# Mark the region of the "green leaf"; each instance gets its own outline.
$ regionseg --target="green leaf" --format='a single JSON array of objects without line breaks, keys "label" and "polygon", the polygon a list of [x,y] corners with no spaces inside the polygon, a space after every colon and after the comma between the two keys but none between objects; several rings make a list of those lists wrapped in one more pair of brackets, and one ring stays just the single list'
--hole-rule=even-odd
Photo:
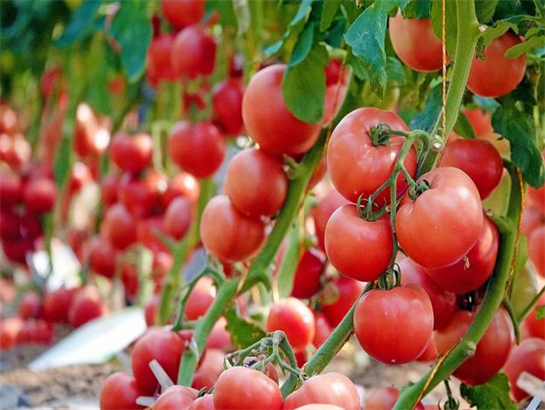
[{"label": "green leaf", "polygon": [[407,5],[403,11],[404,18],[410,18],[423,19],[431,17],[431,0],[411,0],[411,2]]},{"label": "green leaf", "polygon": [[536,144],[536,133],[535,124],[532,115],[526,112],[518,110],[514,101],[507,100],[506,102],[498,107],[492,117],[493,130],[509,140],[511,149],[511,159],[516,166],[520,168],[524,180],[530,185],[537,188],[544,184],[545,178],[545,171],[542,156]]},{"label": "green leaf", "polygon": [[545,319],[545,305],[541,305],[543,306],[536,306],[535,308],[536,318],[537,320],[541,320]]},{"label": "green leaf", "polygon": [[485,24],[491,20],[494,15],[499,0],[479,0],[475,2],[475,6],[477,17],[479,22]]},{"label": "green leaf", "polygon": [[388,77],[388,84],[406,85],[407,80],[403,64],[396,58],[389,56],[386,63],[386,70]]},{"label": "green leaf", "polygon": [[[446,21],[445,34],[446,48],[449,55],[452,60],[455,60],[455,56],[457,33],[457,29],[456,18],[450,16],[456,16],[456,1],[445,0],[446,16],[445,23]],[[431,18],[434,31],[438,38],[442,38],[442,33],[443,29],[442,25],[443,5],[442,0],[432,0],[431,11]]]},{"label": "green leaf", "polygon": [[416,129],[420,129],[428,132],[432,131],[438,118],[442,108],[442,87],[439,85],[431,90],[425,102],[424,110],[413,118],[410,123],[410,127],[412,130]]},{"label": "green leaf", "polygon": [[63,32],[61,36],[55,43],[56,46],[62,48],[70,46],[76,41],[87,35],[92,29],[97,10],[102,5],[102,0],[85,0],[72,14],[69,23]]},{"label": "green leaf", "polygon": [[230,335],[233,346],[237,349],[244,348],[256,342],[266,336],[266,332],[256,324],[238,316],[234,309],[230,309],[225,316],[227,321],[227,325],[226,328]]},{"label": "green leaf", "polygon": [[341,3],[337,0],[324,0],[324,3],[320,23],[320,31],[323,32],[328,29],[331,25]]},{"label": "green leaf", "polygon": [[234,9],[233,0],[207,0],[205,4],[206,12],[209,17],[213,12],[217,12],[220,17],[220,21],[222,26],[230,26],[237,27],[237,17]]},{"label": "green leaf", "polygon": [[488,27],[486,31],[482,34],[483,46],[486,47],[491,44],[494,39],[499,37],[504,34],[511,29],[518,33],[518,27],[516,23],[505,20],[497,21],[495,27]]},{"label": "green leaf", "polygon": [[512,58],[516,58],[526,53],[530,50],[541,46],[545,44],[545,35],[540,36],[533,36],[528,38],[523,42],[516,45],[508,49],[505,54],[505,57],[512,59]]},{"label": "green leaf", "polygon": [[358,59],[362,67],[370,81],[371,89],[383,99],[387,82],[386,65],[385,36],[388,12],[395,4],[392,0],[379,0],[363,11],[350,27],[345,35],[346,43],[352,48],[352,52]]},{"label": "green leaf", "polygon": [[285,248],[281,263],[278,269],[277,283],[279,296],[282,298],[288,297],[291,295],[293,287],[293,282],[296,270],[300,257],[300,236],[299,238],[300,229],[299,224],[295,223],[291,229],[288,237],[289,243]]},{"label": "green leaf", "polygon": [[466,116],[461,112],[460,111],[456,122],[454,127],[454,131],[461,136],[465,138],[474,139],[476,138],[473,129]]},{"label": "green leaf", "polygon": [[127,73],[129,81],[134,82],[144,73],[146,62],[147,51],[151,41],[152,33],[151,19],[148,12],[147,2],[142,0],[128,1],[120,2],[120,7],[113,20],[111,31],[111,36],[121,45],[121,60],[123,67]]},{"label": "green leaf", "polygon": [[468,401],[472,407],[476,406],[478,410],[498,409],[511,410],[516,410],[517,407],[510,397],[509,392],[510,388],[507,376],[503,373],[498,373],[490,379],[487,383],[472,387],[462,384],[460,387],[461,396]]}]

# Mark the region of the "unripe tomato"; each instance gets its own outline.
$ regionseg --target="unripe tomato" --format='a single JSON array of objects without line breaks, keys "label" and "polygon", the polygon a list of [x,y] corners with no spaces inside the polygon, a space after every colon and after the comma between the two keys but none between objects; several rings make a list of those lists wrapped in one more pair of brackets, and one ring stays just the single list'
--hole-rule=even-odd
[{"label": "unripe tomato", "polygon": [[213,302],[216,296],[216,289],[211,278],[209,277],[202,277],[196,284],[188,298],[184,314],[188,320],[196,320],[205,314]]},{"label": "unripe tomato", "polygon": [[213,394],[207,394],[205,395],[197,398],[191,405],[188,409],[191,410],[215,410],[214,403],[214,398]]},{"label": "unripe tomato", "polygon": [[542,225],[534,230],[528,239],[528,246],[529,256],[538,274],[543,278],[545,278],[545,225]]},{"label": "unripe tomato", "polygon": [[174,36],[170,34],[160,34],[152,39],[151,43],[148,50],[148,75],[158,80],[169,81],[174,81],[176,78],[174,74],[171,62],[171,57],[174,41]]},{"label": "unripe tomato", "polygon": [[315,332],[315,323],[313,314],[306,304],[295,298],[291,297],[289,298],[280,300],[272,305],[266,324],[266,332],[272,332],[276,330],[281,330],[285,333],[288,340],[295,351],[303,351],[308,344],[312,343]]},{"label": "unripe tomato", "polygon": [[182,29],[190,25],[198,23],[201,21],[205,14],[205,0],[161,0],[161,9],[165,18],[177,29]]},{"label": "unripe tomato", "polygon": [[150,170],[143,176],[137,177],[130,174],[124,174],[119,185],[119,200],[132,215],[136,218],[148,217],[153,211],[160,208],[161,191],[166,189],[166,178],[155,171]]},{"label": "unripe tomato", "polygon": [[88,286],[77,291],[69,308],[68,317],[70,325],[75,328],[79,327],[92,320],[102,316],[109,312],[96,288]]},{"label": "unripe tomato", "polygon": [[315,232],[320,248],[325,252],[325,241],[324,239],[327,223],[334,212],[343,205],[347,204],[349,202],[334,189],[331,189],[326,196],[319,201],[315,208],[310,212],[314,222]]},{"label": "unripe tomato", "polygon": [[263,222],[258,219],[253,219],[246,216],[239,212],[233,205],[227,196],[223,195],[218,195],[208,202],[203,212],[200,227],[201,240],[208,252],[223,262],[234,262],[247,260],[254,256],[259,250],[263,244],[265,239],[265,226]]},{"label": "unripe tomato", "polygon": [[[322,310],[328,321],[331,327],[336,327],[341,321],[361,294],[365,286],[363,283],[343,276],[341,276],[326,285],[324,290],[325,296],[322,307]],[[330,295],[326,293],[332,293]]]},{"label": "unripe tomato", "polygon": [[33,291],[29,291],[24,294],[19,304],[18,310],[19,318],[26,319],[35,318],[39,317],[42,311],[42,302],[40,297],[37,293]]},{"label": "unripe tomato", "polygon": [[181,168],[198,178],[206,178],[214,174],[220,167],[224,159],[226,151],[226,140],[217,128],[213,124],[204,122],[193,124],[183,120],[175,124],[168,141],[168,152],[173,161]]},{"label": "unripe tomato", "polygon": [[309,249],[305,250],[298,262],[294,276],[291,296],[300,299],[308,299],[315,295],[319,291],[321,284],[321,277],[325,267],[326,258],[323,253],[310,247]]},{"label": "unripe tomato", "polygon": [[101,198],[103,203],[107,207],[113,204],[118,201],[118,193],[121,176],[117,174],[108,174],[102,179],[101,184]]},{"label": "unripe tomato", "polygon": [[37,213],[44,213],[49,212],[53,209],[57,195],[57,189],[54,182],[47,178],[36,178],[27,183],[24,189],[23,200],[27,209]]},{"label": "unripe tomato", "polygon": [[[363,408],[365,410],[389,410],[393,408],[399,396],[399,391],[392,387],[385,387],[377,390],[366,399],[365,404]],[[417,410],[424,410],[424,406],[420,401],[415,408]]]},{"label": "unripe tomato", "polygon": [[526,58],[524,54],[514,59],[505,58],[505,53],[512,47],[521,43],[520,37],[510,32],[508,32],[497,38],[484,50],[484,60],[474,58],[471,67],[467,83],[468,89],[478,96],[496,98],[506,95],[513,91],[520,83],[524,77],[526,70]]},{"label": "unripe tomato", "polygon": [[134,173],[138,173],[150,165],[152,161],[153,145],[152,139],[148,134],[140,132],[132,136],[124,132],[118,132],[114,137],[109,150],[111,160],[123,171]]},{"label": "unripe tomato", "polygon": [[149,366],[150,362],[155,359],[165,371],[171,380],[177,380],[178,370],[185,344],[181,337],[176,333],[166,329],[152,329],[143,335],[135,344],[131,354],[131,363],[134,376],[141,389],[148,394],[153,394],[158,385],[158,382]]},{"label": "unripe tomato", "polygon": [[456,298],[455,294],[444,290],[440,287],[427,276],[425,270],[409,258],[405,258],[398,263],[401,272],[402,284],[411,284],[422,287],[429,297],[432,305],[434,316],[434,328],[440,328],[446,324],[456,309]]},{"label": "unripe tomato", "polygon": [[240,152],[232,158],[227,169],[224,185],[224,190],[235,207],[244,214],[250,217],[258,218],[262,216],[274,216],[281,208],[286,198],[288,187],[288,179],[284,171],[282,162],[273,156],[261,150],[249,149]]},{"label": "unripe tomato", "polygon": [[400,11],[396,16],[389,19],[389,32],[392,45],[396,54],[401,61],[413,70],[421,72],[432,72],[441,69],[443,64],[442,45],[441,39],[436,36],[430,19],[404,19]]},{"label": "unripe tomato", "polygon": [[[386,124],[394,130],[408,131],[408,127],[398,115],[392,112],[367,107],[355,110],[343,118],[332,133],[327,152],[327,165],[331,180],[338,191],[349,201],[356,203],[361,195],[365,200],[372,194],[391,176],[398,156],[405,139],[400,136],[393,135],[389,137],[389,142],[381,145],[375,145],[370,137],[371,129],[381,124]],[[416,172],[416,149],[411,148],[404,162],[406,168],[410,175],[414,176]],[[377,197],[375,202],[380,205],[390,203],[390,192],[389,188],[382,191]],[[407,188],[406,180],[400,174],[397,180],[397,193],[399,198]]]},{"label": "unripe tomato", "polygon": [[212,100],[215,117],[221,124],[227,135],[235,136],[240,134],[243,130],[242,107],[242,103],[244,92],[243,84],[239,79],[229,78],[220,83],[213,89]]},{"label": "unripe tomato", "polygon": [[136,399],[140,396],[145,395],[140,390],[134,378],[121,372],[116,372],[108,377],[104,382],[100,394],[100,410],[140,409],[145,407],[136,404]]},{"label": "unripe tomato", "polygon": [[436,169],[421,176],[418,182],[428,181],[430,187],[413,201],[407,194],[403,199],[397,214],[395,224],[399,243],[406,254],[418,264],[427,268],[439,268],[456,263],[475,245],[481,233],[483,221],[483,215],[479,193],[474,183],[464,172],[456,168],[447,167]]},{"label": "unripe tomato", "polygon": [[[363,295],[356,307],[354,315],[354,329],[359,342],[363,349],[372,357],[381,362],[388,364],[401,364],[415,360],[424,352],[432,336],[434,323],[433,316],[433,309],[429,297],[422,288],[412,285],[405,285],[387,291],[381,290],[373,290]],[[418,332],[413,331],[418,328]]]},{"label": "unripe tomato", "polygon": [[[272,154],[286,154],[290,155],[301,154],[309,150],[314,144],[318,138],[321,127],[320,124],[310,124],[297,119],[286,106],[281,87],[286,67],[285,65],[275,64],[262,69],[254,75],[248,85],[243,99],[242,112],[245,127],[249,135],[263,150]],[[264,95],[267,100],[264,105]]]},{"label": "unripe tomato", "polygon": [[214,405],[216,410],[278,410],[282,409],[282,395],[277,383],[276,383],[267,376],[259,371],[244,367],[233,367],[223,372],[219,377],[216,383],[214,391]]},{"label": "unripe tomato", "polygon": [[89,247],[89,268],[95,273],[111,280],[114,276],[116,271],[117,261],[117,251],[110,243],[99,236],[97,236],[91,240]]},{"label": "unripe tomato", "polygon": [[535,272],[532,268],[531,264],[527,263],[520,271],[515,273],[514,279],[512,285],[510,300],[513,306],[514,311],[517,316],[521,314],[526,307],[528,303],[538,292],[537,283],[537,276]]},{"label": "unripe tomato", "polygon": [[349,378],[342,374],[334,372],[330,372],[312,377],[304,382],[300,388],[287,396],[284,403],[283,410],[293,410],[305,405],[314,404],[328,404],[340,406],[346,410],[359,410],[361,406],[359,396],[355,386]]},{"label": "unripe tomato", "polygon": [[162,203],[165,210],[171,202],[177,197],[181,196],[185,197],[194,203],[198,200],[200,190],[198,182],[191,174],[184,172],[179,172],[173,179],[169,181],[166,190],[162,196]]},{"label": "unripe tomato", "polygon": [[517,381],[522,371],[527,372],[541,380],[545,379],[545,341],[538,338],[530,338],[522,341],[519,345],[514,347],[509,356],[507,362],[504,367],[504,371],[508,376],[511,388],[511,394],[518,403],[528,396],[528,393],[521,389],[517,385]]},{"label": "unripe tomato", "polygon": [[68,289],[63,287],[45,296],[43,304],[44,314],[44,318],[51,323],[67,323],[69,310],[75,295],[77,293],[77,289]]},{"label": "unripe tomato", "polygon": [[176,35],[172,49],[171,62],[175,77],[182,78],[194,79],[200,76],[208,76],[212,74],[214,70],[216,61],[216,43],[213,37],[207,34],[204,27],[195,25],[184,28]]},{"label": "unripe tomato", "polygon": [[193,215],[193,205],[189,199],[180,195],[170,203],[164,214],[164,228],[166,233],[178,240],[185,236],[190,227]]},{"label": "unripe tomato", "polygon": [[325,233],[325,241],[326,253],[331,264],[342,274],[354,279],[366,282],[375,280],[388,268],[392,254],[392,233],[389,219],[386,214],[375,221],[368,221],[359,217],[356,205],[350,204],[343,206],[335,211],[328,221]]},{"label": "unripe tomato", "polygon": [[160,395],[157,401],[153,404],[152,409],[155,410],[187,410],[196,399],[198,391],[190,387],[175,385],[170,387]]},{"label": "unripe tomato", "polygon": [[[493,319],[485,333],[477,345],[475,353],[454,371],[453,375],[468,385],[478,385],[486,382],[501,369],[507,360],[514,338],[514,331],[509,317],[505,310],[501,309],[494,313]],[[443,355],[450,351],[466,333],[475,316],[475,312],[459,311],[454,314],[446,326],[436,331],[435,338],[438,354]]]},{"label": "unripe tomato", "polygon": [[113,246],[119,249],[124,249],[136,242],[137,238],[136,221],[123,204],[117,203],[110,207],[105,214],[102,224],[104,231],[105,238],[108,239]]}]

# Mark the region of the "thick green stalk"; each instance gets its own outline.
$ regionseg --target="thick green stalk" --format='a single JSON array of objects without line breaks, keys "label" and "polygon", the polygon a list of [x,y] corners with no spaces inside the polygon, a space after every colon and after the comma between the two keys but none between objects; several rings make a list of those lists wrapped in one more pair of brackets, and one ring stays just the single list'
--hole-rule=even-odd
[{"label": "thick green stalk", "polygon": [[518,228],[522,206],[522,194],[521,183],[518,171],[512,165],[508,166],[512,180],[512,184],[507,218],[510,223],[508,230],[500,233],[500,240],[498,256],[493,274],[487,287],[486,293],[479,310],[465,336],[447,356],[438,360],[432,370],[422,377],[422,379],[402,392],[393,410],[402,410],[413,409],[420,400],[436,386],[451,375],[464,361],[475,353],[476,346],[488,328],[493,318],[495,312],[499,309],[505,296],[507,283],[513,266],[518,237]]}]

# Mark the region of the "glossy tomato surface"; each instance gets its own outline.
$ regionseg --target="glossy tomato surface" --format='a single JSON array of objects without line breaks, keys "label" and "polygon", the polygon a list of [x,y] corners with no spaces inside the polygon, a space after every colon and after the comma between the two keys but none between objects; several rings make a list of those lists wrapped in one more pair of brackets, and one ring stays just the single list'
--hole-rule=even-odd
[{"label": "glossy tomato surface", "polygon": [[272,305],[266,323],[266,332],[272,332],[279,330],[283,331],[286,335],[292,347],[296,351],[303,351],[308,344],[312,343],[315,333],[315,323],[313,314],[306,304],[295,298],[292,297],[280,300]]},{"label": "glossy tomato surface", "polygon": [[517,385],[517,380],[522,372],[527,372],[541,380],[545,379],[545,341],[538,338],[530,338],[524,340],[517,346],[513,348],[505,365],[504,370],[508,377],[511,387],[511,393],[515,400],[519,402],[528,396],[528,393],[521,389]]},{"label": "glossy tomato surface", "polygon": [[144,407],[136,404],[136,399],[144,394],[140,390],[134,378],[121,372],[116,372],[108,377],[104,382],[101,389],[99,402],[101,410],[138,409],[144,408]]},{"label": "glossy tomato surface", "polygon": [[315,232],[320,248],[325,252],[325,241],[324,239],[327,223],[334,212],[343,205],[348,204],[348,201],[334,189],[331,189],[323,198],[319,200],[318,204],[312,209],[311,213],[314,223]]}]

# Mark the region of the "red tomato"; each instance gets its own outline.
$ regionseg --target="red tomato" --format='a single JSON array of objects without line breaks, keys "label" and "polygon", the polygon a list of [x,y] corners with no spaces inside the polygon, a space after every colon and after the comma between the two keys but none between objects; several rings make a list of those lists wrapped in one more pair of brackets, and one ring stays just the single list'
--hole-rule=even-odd
[{"label": "red tomato", "polygon": [[136,222],[132,215],[128,211],[123,204],[118,203],[111,206],[106,212],[101,226],[104,227],[104,235],[111,243],[115,247],[119,249],[124,249],[136,242],[137,238]]},{"label": "red tomato", "polygon": [[539,275],[543,278],[545,278],[545,225],[542,225],[534,230],[528,239],[528,248],[530,260],[531,260]]},{"label": "red tomato", "polygon": [[170,387],[160,395],[157,401],[152,406],[153,410],[187,410],[196,399],[198,391],[190,387],[175,385]]},{"label": "red tomato", "polygon": [[227,169],[224,185],[224,190],[238,210],[248,216],[256,218],[263,216],[272,217],[281,209],[286,197],[288,188],[288,179],[284,171],[282,162],[262,150],[248,149],[240,152],[232,158]]},{"label": "red tomato", "polygon": [[73,143],[75,151],[80,158],[93,157],[97,157],[105,152],[110,142],[110,133],[107,123],[99,119],[89,104],[85,103],[80,103],[77,108],[76,113],[75,130]]},{"label": "red tomato", "polygon": [[190,25],[198,23],[201,21],[205,14],[205,0],[161,0],[161,9],[166,19],[177,29],[181,29]]},{"label": "red tomato", "polygon": [[113,204],[118,201],[118,193],[121,176],[117,174],[108,174],[102,179],[101,184],[101,199],[105,206],[109,206]]},{"label": "red tomato", "polygon": [[340,407],[335,405],[327,404],[309,404],[297,408],[297,410],[344,410]]},{"label": "red tomato", "polygon": [[517,381],[521,373],[525,371],[541,380],[545,379],[545,341],[538,338],[530,338],[524,340],[517,346],[513,348],[505,365],[504,370],[508,377],[511,387],[511,394],[518,403],[529,395],[517,386]]},{"label": "red tomato", "polygon": [[492,113],[488,111],[485,111],[479,108],[472,109],[467,109],[463,110],[463,112],[467,118],[475,134],[478,138],[491,134],[494,132],[491,122]]},{"label": "red tomato", "polygon": [[214,391],[214,405],[216,410],[278,410],[282,409],[282,395],[277,383],[272,380],[267,376],[259,371],[244,367],[233,367],[223,372],[219,377],[216,383]]},{"label": "red tomato", "polygon": [[242,112],[244,123],[250,137],[265,151],[274,154],[286,154],[290,155],[301,154],[309,150],[317,140],[321,128],[319,124],[309,124],[298,119],[289,111],[285,103],[281,87],[286,67],[285,65],[277,64],[264,68],[254,75],[248,85],[243,99]]},{"label": "red tomato", "polygon": [[349,202],[333,188],[324,198],[320,200],[316,206],[311,212],[313,218],[315,230],[319,245],[322,250],[325,250],[325,244],[324,237],[327,223],[332,214],[343,205],[347,204]]},{"label": "red tomato", "polygon": [[45,296],[43,304],[44,314],[44,318],[51,323],[68,323],[68,312],[77,291],[77,289],[68,289],[63,287]]},{"label": "red tomato", "polygon": [[181,337],[176,333],[166,329],[152,329],[143,335],[135,344],[131,354],[131,363],[134,376],[141,389],[148,394],[153,394],[159,384],[149,366],[150,361],[155,359],[165,371],[171,380],[177,380],[178,372],[181,356],[183,352],[185,344]]},{"label": "red tomato", "polygon": [[218,349],[223,351],[228,352],[232,351],[232,344],[229,332],[225,329],[227,324],[226,319],[222,317],[217,321],[212,330],[207,340],[206,345],[206,349]]},{"label": "red tomato", "polygon": [[175,77],[194,79],[200,76],[208,76],[212,74],[214,70],[216,61],[216,43],[214,37],[207,34],[205,28],[201,26],[190,26],[181,30],[176,36],[172,47],[171,62]]},{"label": "red tomato", "polygon": [[188,198],[180,196],[174,199],[169,205],[164,214],[164,227],[167,234],[178,240],[185,236],[190,227],[193,215],[193,205]]},{"label": "red tomato", "polygon": [[541,225],[545,225],[545,216],[537,206],[531,205],[526,205],[523,209],[521,223],[521,230],[528,238],[535,229]]},{"label": "red tomato", "polygon": [[[381,362],[388,364],[400,364],[409,362],[418,358],[426,348],[432,336],[434,322],[432,305],[428,296],[422,288],[413,285],[399,286],[389,291],[379,290],[373,290],[365,294],[358,303],[354,315],[354,329],[359,342],[363,349],[371,356]],[[418,332],[413,331],[418,328]]]},{"label": "red tomato", "polygon": [[22,200],[23,194],[23,187],[20,179],[18,175],[13,171],[0,168],[0,194],[2,206],[5,207],[15,204]]},{"label": "red tomato", "polygon": [[483,215],[479,193],[475,185],[463,171],[450,167],[436,169],[421,176],[418,181],[427,180],[430,188],[413,201],[408,195],[404,197],[396,217],[396,228],[399,244],[407,255],[417,263],[427,268],[439,268],[456,263],[475,245],[481,233],[483,221]]},{"label": "red tomato", "polygon": [[529,196],[534,204],[541,210],[541,212],[545,214],[545,186],[543,186],[538,189],[531,187],[528,188],[528,192]]},{"label": "red tomato", "polygon": [[19,135],[10,136],[6,134],[0,134],[0,159],[8,164],[13,170],[19,170],[29,163],[31,155],[31,146],[25,138]]},{"label": "red tomato", "polygon": [[16,345],[18,336],[22,329],[24,324],[23,320],[17,317],[13,317],[1,320],[0,322],[0,350],[6,350]]},{"label": "red tomato", "polygon": [[342,68],[342,61],[338,59],[331,59],[328,64],[324,69],[326,76],[326,86],[335,85],[339,80]]},{"label": "red tomato", "polygon": [[422,354],[417,358],[417,361],[422,362],[428,362],[435,361],[437,358],[438,354],[437,349],[434,338],[432,337],[426,348]]},{"label": "red tomato", "polygon": [[392,233],[389,218],[385,215],[373,222],[363,219],[358,215],[357,206],[352,204],[342,206],[333,213],[327,224],[325,235],[326,254],[330,262],[339,272],[353,279],[366,282],[375,280],[388,268],[392,254]]},{"label": "red tomato", "polygon": [[190,200],[193,203],[197,201],[199,196],[199,185],[196,179],[191,174],[184,172],[180,172],[170,181],[169,181],[165,192],[163,193],[162,200],[163,207],[166,209],[168,206],[176,197],[183,196]]},{"label": "red tomato", "polygon": [[440,328],[446,324],[456,309],[456,298],[455,294],[444,290],[438,286],[426,275],[426,270],[415,263],[409,258],[405,258],[398,263],[401,270],[403,284],[411,284],[422,287],[429,297],[432,305],[434,316],[434,328]]},{"label": "red tomato", "polygon": [[329,404],[341,406],[346,410],[359,410],[361,406],[358,393],[354,385],[350,379],[341,373],[331,372],[320,375],[314,376],[304,382],[300,388],[287,396],[284,405],[284,410],[292,410],[308,404]]},{"label": "red tomato", "polygon": [[198,178],[206,178],[214,174],[220,167],[224,159],[226,151],[226,141],[217,128],[213,124],[204,122],[193,124],[183,120],[176,123],[169,138],[168,145],[169,154],[173,161],[181,168]]},{"label": "red tomato", "polygon": [[315,325],[315,333],[314,337],[313,342],[314,347],[318,349],[327,339],[330,335],[334,329],[330,325],[327,318],[324,313],[314,311]]},{"label": "red tomato", "polygon": [[341,321],[362,293],[365,285],[361,282],[345,277],[338,277],[325,286],[325,293],[331,293],[332,295],[326,295],[322,308],[322,310],[328,321],[332,327],[336,327]]},{"label": "red tomato", "polygon": [[37,213],[44,213],[52,211],[54,206],[57,195],[57,189],[54,182],[47,178],[37,178],[27,182],[27,183],[24,189],[23,200],[27,209]]},{"label": "red tomato", "polygon": [[152,39],[148,52],[148,75],[159,80],[168,81],[174,81],[176,78],[174,74],[171,62],[171,57],[174,41],[174,36],[170,34],[160,34]]},{"label": "red tomato", "polygon": [[148,327],[154,326],[156,323],[156,319],[157,311],[160,301],[160,295],[158,294],[154,294],[148,304],[146,305],[144,313],[145,313],[145,320]]},{"label": "red tomato", "polygon": [[154,252],[169,252],[169,248],[164,244],[158,235],[158,233],[165,234],[166,232],[163,219],[161,216],[153,216],[146,219],[139,220],[137,229],[138,241],[143,245]]},{"label": "red tomato", "polygon": [[108,310],[96,288],[88,286],[77,291],[69,308],[68,317],[70,325],[75,328],[79,327],[92,320],[107,314]]},{"label": "red tomato", "polygon": [[396,54],[401,61],[413,70],[421,72],[432,72],[441,69],[443,64],[442,44],[441,39],[436,36],[430,19],[404,19],[400,11],[396,16],[389,19],[389,32],[392,45]]},{"label": "red tomato", "polygon": [[503,171],[503,164],[501,156],[493,144],[486,140],[466,139],[460,139],[448,143],[445,149],[439,165],[441,167],[455,167],[465,172],[477,186],[481,199],[487,198],[498,185],[501,179]]},{"label": "red tomato", "polygon": [[[400,150],[405,140],[402,136],[391,136],[388,144],[380,145],[374,145],[370,137],[371,128],[383,123],[389,126],[394,130],[408,131],[408,128],[402,119],[395,113],[367,107],[355,110],[343,118],[332,133],[327,152],[327,165],[333,184],[341,194],[350,201],[356,203],[359,197],[367,198],[372,194],[391,176]],[[404,164],[410,175],[414,176],[416,172],[416,149],[411,148],[405,160]],[[390,202],[390,189],[385,189],[378,195],[375,202],[382,205]],[[400,198],[407,187],[404,177],[400,175],[397,181],[397,193]]]},{"label": "red tomato", "polygon": [[326,258],[323,253],[315,249],[310,248],[305,250],[297,265],[294,277],[291,295],[292,296],[299,299],[308,299],[315,295],[319,291],[321,284],[321,277],[325,267]]},{"label": "red tomato", "polygon": [[163,176],[154,171],[149,171],[145,176],[137,177],[130,174],[124,174],[119,185],[119,200],[135,218],[145,217],[151,215],[154,211],[160,207],[161,191],[166,189],[166,181]]},{"label": "red tomato", "polygon": [[[330,123],[338,113],[346,96],[348,89],[349,71],[344,69],[343,77],[339,82],[339,77],[341,73],[341,64],[339,60],[331,60],[326,69],[326,89],[324,111],[323,118],[321,124],[325,125]],[[328,72],[328,67],[333,66],[338,66],[338,68],[333,68],[334,71],[339,70],[337,73]],[[335,82],[331,83],[329,82],[335,80]],[[334,63],[335,61],[339,61],[338,63]]]},{"label": "red tomato", "polygon": [[132,300],[137,296],[139,287],[139,280],[137,268],[138,267],[126,261],[122,263],[120,272],[121,276],[121,280],[123,287],[124,292],[127,299]]},{"label": "red tomato", "polygon": [[12,108],[7,105],[2,103],[0,106],[0,132],[5,133],[10,135],[16,132],[17,128],[18,119],[17,114]]},{"label": "red tomato", "polygon": [[303,351],[308,344],[312,343],[315,333],[315,323],[313,314],[306,304],[295,298],[291,297],[289,298],[280,300],[272,305],[266,324],[266,331],[271,332],[278,330],[282,330],[286,335],[288,340],[295,351]]},{"label": "red tomato", "polygon": [[[392,387],[385,387],[377,390],[366,399],[365,404],[363,410],[389,410],[393,408],[399,396],[399,391]],[[424,405],[420,402],[416,405],[415,410],[424,410]]]},{"label": "red tomato", "polygon": [[89,268],[95,273],[110,279],[112,279],[116,273],[117,261],[117,251],[110,243],[99,236],[97,236],[91,240],[89,247]]},{"label": "red tomato", "polygon": [[207,350],[204,358],[195,373],[193,378],[192,387],[199,390],[204,389],[202,388],[210,389],[214,386],[219,376],[224,371],[224,364],[225,354],[222,350],[212,349]]},{"label": "red tomato", "polygon": [[[505,310],[501,309],[496,312],[490,325],[477,345],[475,354],[464,362],[452,375],[469,385],[478,385],[486,382],[501,369],[507,360],[514,338],[514,331],[509,317]],[[444,355],[464,336],[474,319],[475,312],[459,311],[454,314],[448,324],[443,328],[436,331],[435,338],[438,354]]]},{"label": "red tomato", "polygon": [[216,290],[210,277],[202,277],[196,284],[188,298],[185,311],[185,315],[188,320],[196,320],[205,314],[213,302],[216,296]]},{"label": "red tomato", "polygon": [[17,240],[21,237],[21,216],[17,213],[10,209],[5,209],[7,210],[0,209],[0,237],[2,241],[9,242]]},{"label": "red tomato", "polygon": [[109,150],[111,160],[123,171],[134,173],[138,173],[150,165],[152,161],[153,145],[152,139],[148,134],[140,132],[132,136],[124,132],[118,132],[114,137]]},{"label": "red tomato", "polygon": [[432,280],[445,290],[459,294],[463,294],[481,287],[488,279],[491,275],[495,266],[499,243],[499,233],[493,222],[484,214],[484,220],[480,236],[477,242],[463,259],[452,265],[438,269],[429,269],[425,271]]},{"label": "red tomato", "polygon": [[243,130],[242,107],[242,103],[244,92],[243,84],[240,80],[232,78],[228,78],[217,85],[214,89],[212,96],[213,107],[215,116],[222,126],[227,135],[235,136],[240,134]]},{"label": "red tomato", "polygon": [[100,394],[100,409],[103,410],[134,409],[140,409],[145,407],[136,404],[136,399],[140,396],[144,395],[140,390],[134,378],[121,372],[116,372],[108,377],[104,382]]},{"label": "red tomato", "polygon": [[29,291],[24,294],[19,304],[18,311],[19,317],[25,319],[36,318],[40,316],[42,309],[42,304],[40,296],[34,291]]},{"label": "red tomato", "polygon": [[195,400],[188,409],[191,410],[215,410],[214,403],[214,398],[213,394],[207,394],[205,395],[200,397]]},{"label": "red tomato", "polygon": [[545,296],[542,296],[531,311],[526,318],[523,323],[522,328],[523,337],[537,337],[545,340],[545,321],[542,319],[537,320],[536,315],[536,308],[539,306],[543,307],[545,304]]},{"label": "red tomato", "polygon": [[210,200],[206,206],[203,213],[200,226],[201,240],[208,252],[223,262],[232,262],[243,261],[251,258],[259,251],[265,240],[265,226],[262,221],[247,217],[236,210],[227,196],[223,195],[219,195]]},{"label": "red tomato", "polygon": [[[505,58],[505,53],[512,47],[521,43],[520,37],[510,32],[508,32],[503,35],[493,40],[491,44],[484,50],[484,60],[474,58],[471,67],[467,83],[468,89],[475,94],[482,97],[486,97],[497,98],[508,94],[518,86],[524,77],[526,69],[526,58],[524,54],[514,59]],[[508,77],[504,73],[509,73]]]}]

